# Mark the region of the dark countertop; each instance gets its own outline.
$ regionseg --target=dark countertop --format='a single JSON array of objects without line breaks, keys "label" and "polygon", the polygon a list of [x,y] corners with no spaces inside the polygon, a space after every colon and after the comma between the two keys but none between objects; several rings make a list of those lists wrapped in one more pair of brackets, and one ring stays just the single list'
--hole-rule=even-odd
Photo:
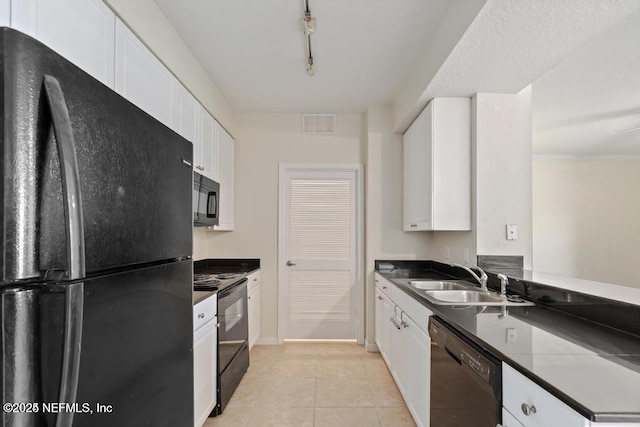
[{"label": "dark countertop", "polygon": [[217,294],[219,292],[216,290],[214,291],[193,291],[193,306],[197,305],[200,302],[212,296]]},{"label": "dark countertop", "polygon": [[[486,306],[445,306],[432,304],[420,296],[420,291],[406,285],[406,281],[396,280],[401,278],[442,279],[452,279],[451,275],[423,268],[415,269],[403,267],[391,273],[382,271],[378,272],[474,342],[510,365],[554,395],[588,419],[600,422],[640,422],[640,338],[635,335],[564,313],[538,303],[534,306],[510,306],[505,308]],[[507,329],[516,333],[517,339],[507,342]]]},{"label": "dark countertop", "polygon": [[[217,258],[219,259],[207,259],[194,261],[194,273],[210,274],[231,273],[245,273],[245,275],[236,279],[241,279],[253,272],[260,269],[260,259]],[[193,304],[194,306],[201,301],[213,295],[217,294],[217,290],[213,291],[193,291]]]}]

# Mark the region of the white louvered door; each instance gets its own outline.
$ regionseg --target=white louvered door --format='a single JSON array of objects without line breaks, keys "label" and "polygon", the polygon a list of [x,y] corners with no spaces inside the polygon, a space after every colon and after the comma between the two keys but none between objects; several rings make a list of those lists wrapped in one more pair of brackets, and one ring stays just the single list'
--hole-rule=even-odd
[{"label": "white louvered door", "polygon": [[281,301],[285,302],[284,312],[281,319],[285,319],[284,339],[355,339],[357,298],[356,279],[356,171],[288,171],[285,180],[283,211],[284,229],[282,235],[284,240],[281,262],[285,263],[284,282],[280,288],[285,294]]}]

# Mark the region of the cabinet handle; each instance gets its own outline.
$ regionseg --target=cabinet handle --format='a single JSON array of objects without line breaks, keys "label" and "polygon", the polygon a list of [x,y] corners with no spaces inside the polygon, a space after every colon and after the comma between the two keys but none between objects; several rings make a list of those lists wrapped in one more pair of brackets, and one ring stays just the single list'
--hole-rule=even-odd
[{"label": "cabinet handle", "polygon": [[252,299],[250,298],[252,297],[248,296],[248,300]]},{"label": "cabinet handle", "polygon": [[384,284],[382,288],[384,289],[382,290],[387,289],[387,286],[384,286]]},{"label": "cabinet handle", "polygon": [[391,321],[398,330],[402,329],[401,328],[393,317],[390,318]]},{"label": "cabinet handle", "polygon": [[529,405],[526,403],[522,403],[521,408],[522,411],[525,416],[529,416],[531,414],[535,414],[537,411],[535,406],[533,405]]},{"label": "cabinet handle", "polygon": [[218,328],[220,327],[220,323],[216,323],[215,327]]},{"label": "cabinet handle", "polygon": [[253,281],[256,282],[257,282],[257,278],[254,278]]},{"label": "cabinet handle", "polygon": [[199,313],[197,317],[200,319],[203,319],[205,316],[205,314],[203,313]]},{"label": "cabinet handle", "polygon": [[384,299],[380,296],[377,296],[377,298],[381,301]]}]

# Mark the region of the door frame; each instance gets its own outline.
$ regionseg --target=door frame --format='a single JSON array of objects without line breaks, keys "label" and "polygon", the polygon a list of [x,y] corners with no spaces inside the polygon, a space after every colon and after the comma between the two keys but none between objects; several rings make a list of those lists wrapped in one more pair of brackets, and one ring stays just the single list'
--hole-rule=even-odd
[{"label": "door frame", "polygon": [[352,163],[279,163],[278,210],[278,234],[277,275],[278,281],[277,285],[278,295],[277,301],[278,313],[277,339],[279,345],[284,342],[285,311],[283,308],[286,303],[282,289],[286,272],[285,264],[284,241],[285,218],[283,216],[286,201],[284,197],[285,191],[285,177],[290,172],[355,172],[356,231],[356,289],[357,295],[356,318],[356,340],[359,345],[364,344],[365,324],[365,288],[363,279],[364,261],[364,190],[361,164]]}]

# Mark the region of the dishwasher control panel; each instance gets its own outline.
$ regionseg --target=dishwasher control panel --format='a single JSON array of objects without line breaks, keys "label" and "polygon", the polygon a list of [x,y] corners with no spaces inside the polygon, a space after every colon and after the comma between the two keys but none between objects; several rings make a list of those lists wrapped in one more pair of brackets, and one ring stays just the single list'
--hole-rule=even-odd
[{"label": "dishwasher control panel", "polygon": [[460,360],[476,372],[480,376],[486,381],[488,381],[490,376],[490,367],[488,363],[480,356],[475,356],[475,357],[468,352],[461,348],[460,353]]}]

